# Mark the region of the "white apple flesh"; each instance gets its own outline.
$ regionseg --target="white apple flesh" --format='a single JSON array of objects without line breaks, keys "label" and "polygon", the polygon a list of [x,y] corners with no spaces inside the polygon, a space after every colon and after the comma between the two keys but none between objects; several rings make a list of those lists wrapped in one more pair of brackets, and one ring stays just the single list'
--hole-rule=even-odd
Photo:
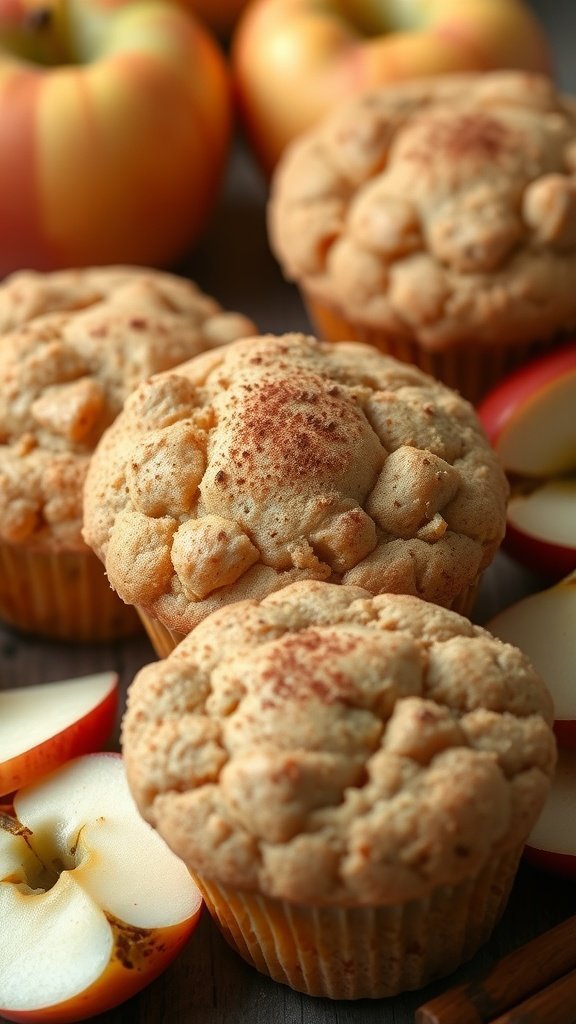
[{"label": "white apple flesh", "polygon": [[554,729],[559,745],[576,749],[576,571],[547,589],[530,595],[508,607],[488,621],[486,625],[490,631],[501,639],[518,647],[526,654],[544,681],[553,698],[555,713]]},{"label": "white apple flesh", "polygon": [[478,413],[493,447],[499,455],[512,484],[512,497],[509,504],[504,547],[514,558],[550,579],[559,579],[576,567],[576,344],[570,343],[533,360],[500,382],[478,407]]},{"label": "white apple flesh", "polygon": [[524,396],[524,402],[519,402],[495,442],[495,446],[506,468],[512,473],[529,477],[546,478],[566,473],[576,468],[576,364],[564,374],[541,384],[535,378],[533,394]]},{"label": "white apple flesh", "polygon": [[526,533],[539,537],[548,542],[556,542],[576,549],[576,479],[555,479],[526,494],[514,496],[510,502],[509,517],[516,527]]},{"label": "white apple flesh", "polygon": [[112,753],[95,753],[75,759],[15,796],[14,811],[21,828],[0,829],[0,1015],[12,1020],[63,1022],[81,1020],[119,1004],[156,977],[180,951],[199,918],[202,900],[186,868],[138,813],[127,786],[121,755]]},{"label": "white apple flesh", "polygon": [[511,555],[547,577],[560,577],[569,569],[576,566],[576,478],[559,478],[545,483],[526,493],[513,494],[509,503],[507,514],[506,549]]},{"label": "white apple flesh", "polygon": [[478,406],[478,413],[491,442],[500,456],[507,471],[514,474],[531,478],[547,478],[568,473],[576,468],[576,417],[574,413],[576,402],[576,342],[553,350],[526,364],[501,381]]},{"label": "white apple flesh", "polygon": [[576,750],[559,750],[559,757],[551,788],[540,817],[529,835],[525,852],[528,860],[542,868],[567,877],[576,878]]},{"label": "white apple flesh", "polygon": [[75,756],[101,749],[113,731],[118,707],[118,675],[113,671],[45,684],[0,691],[0,797],[34,781]]}]

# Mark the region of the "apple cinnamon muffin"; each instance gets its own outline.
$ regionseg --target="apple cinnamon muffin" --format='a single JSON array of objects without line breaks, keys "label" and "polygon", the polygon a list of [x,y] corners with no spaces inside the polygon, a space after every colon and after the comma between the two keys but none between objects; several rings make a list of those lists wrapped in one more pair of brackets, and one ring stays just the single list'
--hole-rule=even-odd
[{"label": "apple cinnamon muffin", "polygon": [[196,357],[173,370],[153,377],[136,389],[96,449],[85,481],[84,538],[104,563],[108,579],[123,600],[138,607],[158,654],[163,655],[217,606],[248,597],[260,598],[300,578],[362,585],[372,592],[410,593],[458,610],[469,610],[480,575],[492,559],[503,537],[508,489],[503,469],[488,443],[473,408],[455,392],[423,373],[367,345],[321,342],[309,335],[253,336]]},{"label": "apple cinnamon muffin", "polygon": [[486,941],[504,909],[527,836],[545,801],[556,760],[551,697],[526,656],[456,613],[409,595],[373,595],[361,588],[304,580],[259,600],[245,600],[213,612],[164,660],[142,668],[130,688],[121,734],[128,782],[140,811],[190,869],[218,926],[232,946],[257,969],[307,994],[343,999],[391,996],[453,971]]},{"label": "apple cinnamon muffin", "polygon": [[331,340],[356,339],[374,344],[390,354],[417,365],[462,392],[470,401],[477,401],[500,377],[533,354],[563,340],[576,324],[576,101],[557,92],[552,82],[542,76],[517,70],[442,76],[385,86],[354,98],[292,144],[275,170],[269,205],[270,244],[287,278],[298,284],[318,334]]},{"label": "apple cinnamon muffin", "polygon": [[241,315],[225,311],[189,281],[156,271],[125,267],[99,268],[43,274],[24,272],[11,276],[0,290],[0,619],[18,628],[54,638],[76,640],[110,639],[139,628],[138,616],[111,589],[99,561],[82,539],[82,494],[85,475],[95,444],[120,410],[126,396],[144,378],[255,329],[253,323]]},{"label": "apple cinnamon muffin", "polygon": [[[194,282],[174,274],[145,267],[121,264],[117,265],[74,268],[44,272],[27,269],[16,271],[4,278],[0,285],[0,333],[6,333],[41,315],[54,312],[77,312],[105,301],[110,307],[135,312],[141,304],[146,310],[179,315],[189,314],[194,325],[206,324],[209,318],[215,335],[218,331],[218,314],[222,311],[216,301],[203,293]],[[224,312],[224,334],[229,333],[229,313]]]}]

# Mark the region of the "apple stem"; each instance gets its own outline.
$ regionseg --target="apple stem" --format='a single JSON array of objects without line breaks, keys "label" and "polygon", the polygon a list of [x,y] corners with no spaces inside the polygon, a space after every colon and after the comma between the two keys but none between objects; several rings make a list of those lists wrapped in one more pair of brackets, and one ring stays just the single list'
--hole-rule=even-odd
[{"label": "apple stem", "polygon": [[30,63],[45,67],[65,64],[69,63],[62,23],[53,3],[47,2],[41,5],[25,10],[20,16],[18,20],[2,25],[0,29],[0,45],[9,52]]},{"label": "apple stem", "polygon": [[0,828],[5,831],[9,832],[10,834],[25,837],[32,834],[31,830],[20,823],[18,819],[13,815],[0,811]]},{"label": "apple stem", "polygon": [[[46,891],[55,885],[61,873],[65,870],[65,866],[59,858],[53,858],[49,866],[35,848],[30,838],[34,834],[32,830],[21,823],[15,815],[0,811],[0,829],[20,838],[27,846],[39,866],[34,873],[34,879],[26,878],[26,886],[31,892]],[[5,878],[4,881],[12,881],[16,884],[21,884],[23,879],[11,879]],[[35,884],[30,885],[31,881]]]},{"label": "apple stem", "polygon": [[49,7],[40,7],[29,11],[26,16],[25,28],[31,32],[36,33],[40,33],[44,32],[51,27],[53,17],[52,12]]}]

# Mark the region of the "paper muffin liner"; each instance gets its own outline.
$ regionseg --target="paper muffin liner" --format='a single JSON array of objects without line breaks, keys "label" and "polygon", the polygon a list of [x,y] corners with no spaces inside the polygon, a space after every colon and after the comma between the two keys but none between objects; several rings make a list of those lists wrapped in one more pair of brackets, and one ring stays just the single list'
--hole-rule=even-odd
[{"label": "paper muffin liner", "polygon": [[554,346],[561,339],[531,340],[525,343],[474,344],[470,343],[444,350],[430,351],[412,339],[400,338],[376,327],[352,321],[314,296],[306,294],[304,300],[313,326],[319,337],[329,341],[353,340],[370,344],[384,353],[404,362],[414,365],[458,392],[473,404],[477,404],[493,386],[519,366]]},{"label": "paper muffin liner", "polygon": [[30,550],[23,546],[0,543],[0,619],[19,630],[51,639],[75,642],[97,642],[118,639],[139,633],[141,627],[137,614],[133,608],[123,603],[110,586],[101,562],[90,550],[56,551]]},{"label": "paper muffin liner", "polygon": [[191,872],[205,900],[207,908],[226,940],[250,965],[275,980],[309,995],[340,999],[380,998],[423,987],[435,979],[446,975],[471,958],[489,938],[506,905],[522,851],[521,846],[493,858],[477,876],[453,886],[441,885],[424,898],[401,905],[369,907],[306,906],[237,890],[197,876]]},{"label": "paper muffin liner", "polygon": [[159,658],[163,658],[168,656],[186,635],[170,629],[158,620],[153,617],[145,610],[137,605],[136,610],[155,651]]},{"label": "paper muffin liner", "polygon": [[[153,617],[143,608],[137,607],[137,611],[155,651],[159,658],[167,657],[184,638],[186,634],[171,629]],[[453,610],[468,617],[471,613],[477,593],[479,580],[475,580],[472,584],[457,595],[449,607]]]}]

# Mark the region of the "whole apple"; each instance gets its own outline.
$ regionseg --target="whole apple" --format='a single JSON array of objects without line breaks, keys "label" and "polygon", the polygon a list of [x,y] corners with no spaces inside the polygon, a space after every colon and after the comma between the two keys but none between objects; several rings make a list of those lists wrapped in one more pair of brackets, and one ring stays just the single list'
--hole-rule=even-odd
[{"label": "whole apple", "polygon": [[368,0],[321,0],[253,0],[241,17],[233,38],[232,61],[240,108],[252,144],[265,173],[270,173],[287,143],[350,94],[391,82],[433,74],[457,71],[515,68],[545,72],[550,70],[549,48],[543,31],[523,0],[397,0],[394,4]]},{"label": "whole apple", "polygon": [[0,0],[0,276],[23,266],[41,270],[109,263],[169,264],[196,240],[213,206],[227,157],[231,124],[230,85],[224,57],[213,37],[185,3],[163,0]]}]

